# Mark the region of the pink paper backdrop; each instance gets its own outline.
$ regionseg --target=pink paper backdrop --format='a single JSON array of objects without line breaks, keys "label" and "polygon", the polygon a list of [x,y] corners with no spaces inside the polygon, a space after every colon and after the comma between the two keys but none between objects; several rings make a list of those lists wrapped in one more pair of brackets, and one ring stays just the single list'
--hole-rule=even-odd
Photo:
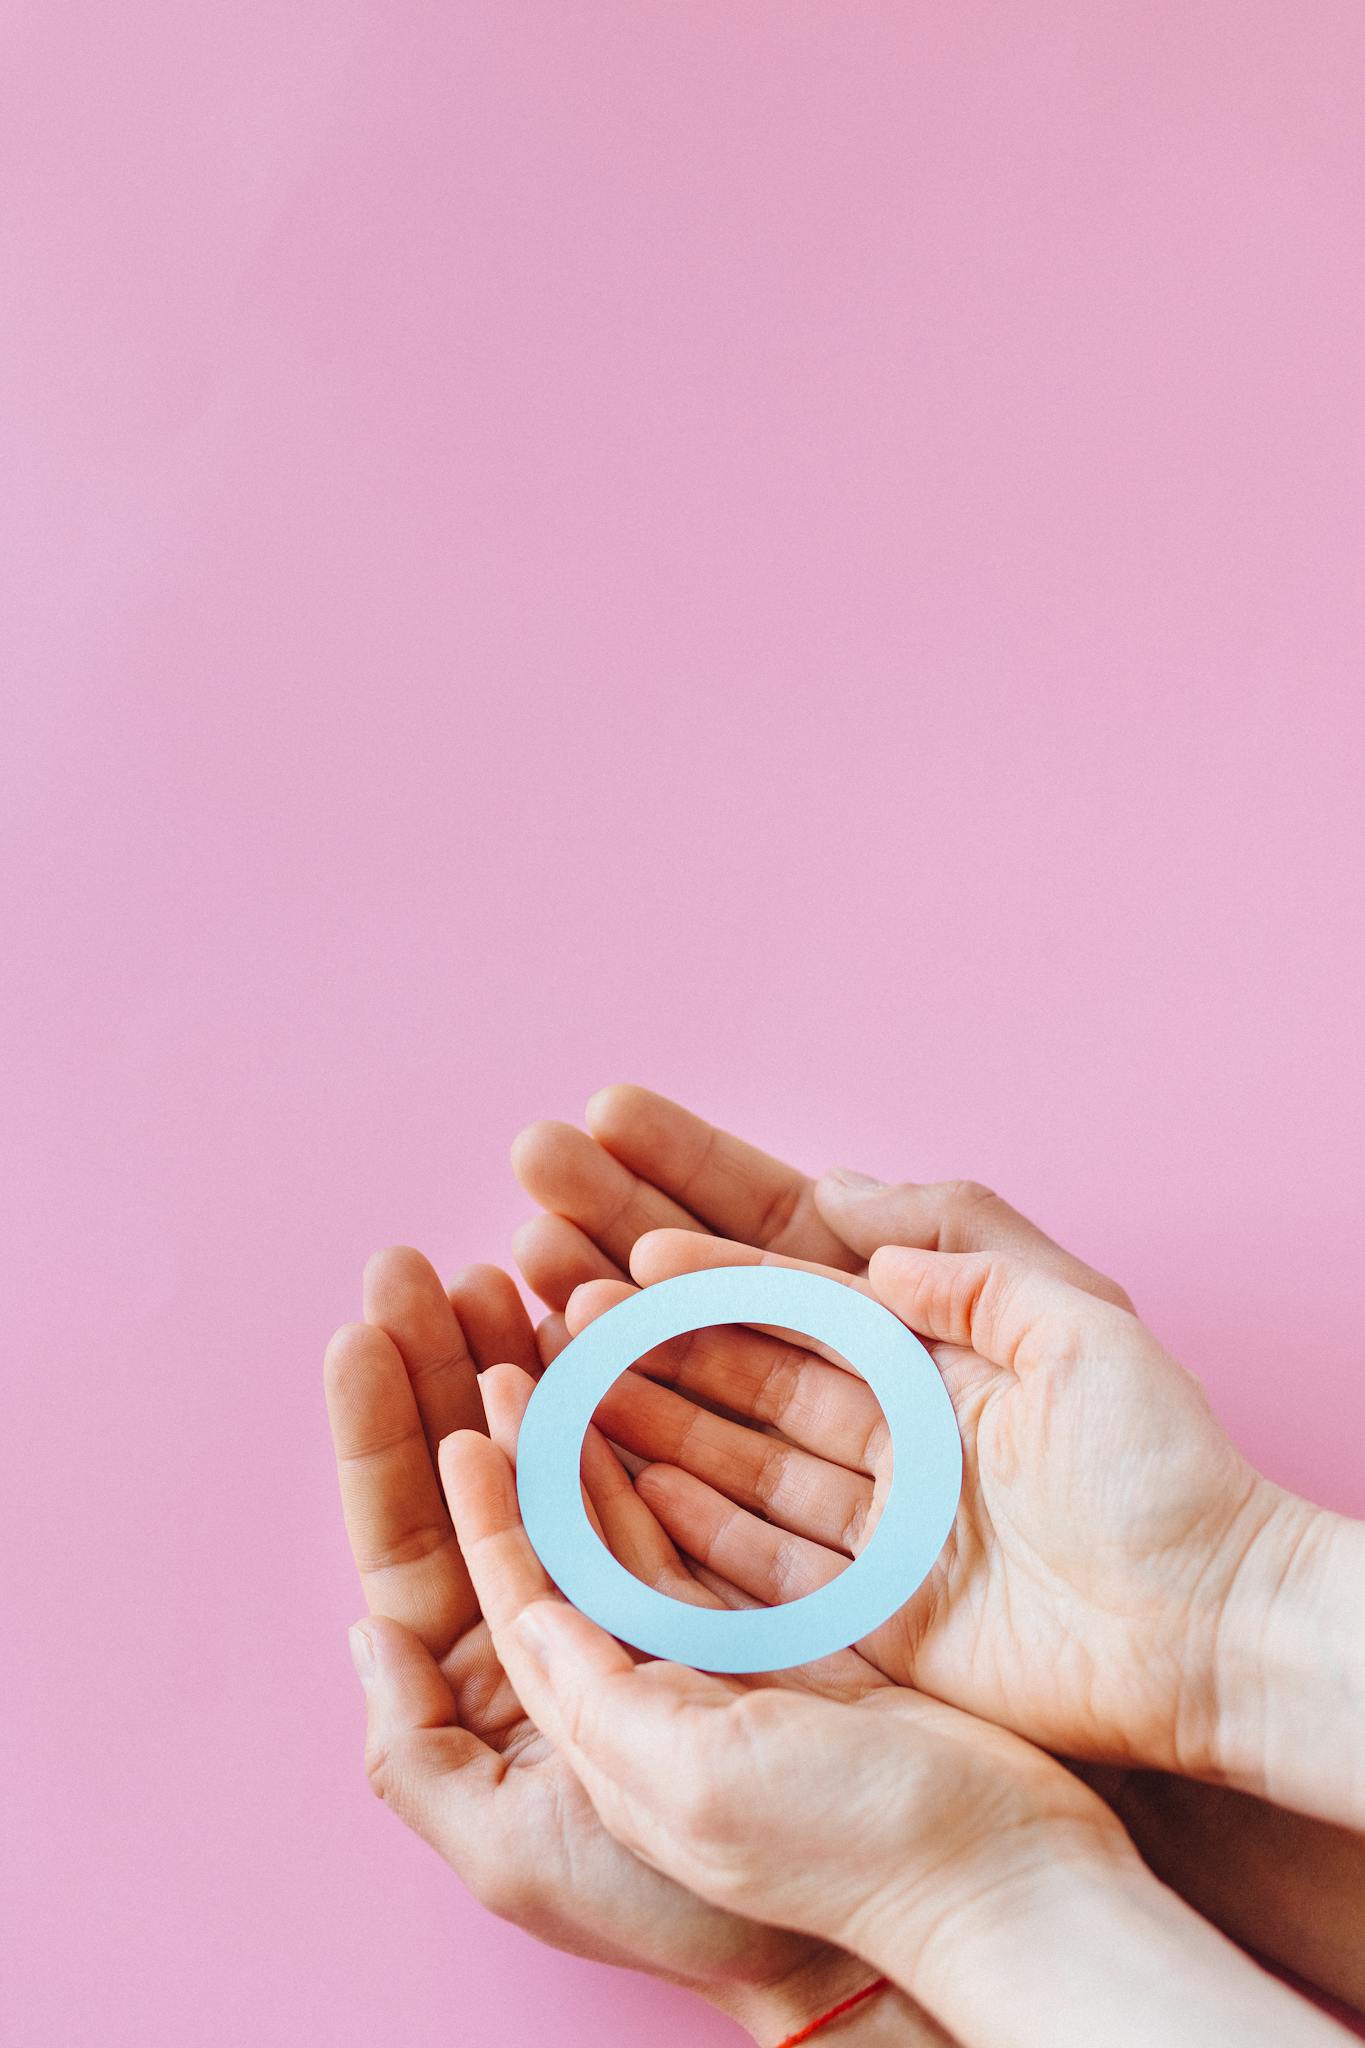
[{"label": "pink paper backdrop", "polygon": [[993,4],[305,0],[131,6],[10,0],[0,34],[5,547],[3,800],[6,1740],[4,2037],[18,2048],[371,2047],[735,2039],[684,1995],[542,1951],[486,1916],[365,1790],[344,1626],[357,1612],[322,1426],[318,1357],[375,1244],[416,1240],[447,1265],[503,1253],[524,1206],[504,1162],[513,1130],[617,1077],[646,1079],[810,1164],[987,1177],[1129,1283],[1250,1451],[1290,1484],[1362,1511],[1362,883],[1365,15],[1356,0]]}]

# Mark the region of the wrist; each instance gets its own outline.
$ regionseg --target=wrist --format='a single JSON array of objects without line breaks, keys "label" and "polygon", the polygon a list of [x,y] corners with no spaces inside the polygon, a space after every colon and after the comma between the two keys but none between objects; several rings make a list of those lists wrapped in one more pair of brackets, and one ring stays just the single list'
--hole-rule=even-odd
[{"label": "wrist", "polygon": [[1142,1866],[1119,1822],[1097,1800],[1098,1821],[1053,1821],[1030,1826],[1003,1819],[998,1835],[981,1842],[974,1852],[904,1878],[866,1901],[842,1930],[843,1942],[942,2018],[940,1999],[961,1957],[975,1957],[1007,1930],[1052,1916],[1059,1900],[1087,1887],[1105,1887],[1114,1871]]},{"label": "wrist", "polygon": [[1238,1787],[1295,1810],[1365,1829],[1365,1751],[1359,1736],[1365,1710],[1365,1526],[1276,1490],[1229,1593],[1218,1631],[1214,1683],[1217,1704],[1211,1753],[1194,1765],[1194,1774]]},{"label": "wrist", "polygon": [[1335,2033],[1314,2010],[1264,1973],[1149,1873],[1129,1844],[1088,1858],[1059,1858],[989,1886],[905,1943],[887,1940],[882,1966],[955,2037],[978,2048],[1053,2048],[1060,2041],[1084,2041],[1092,2048],[1147,2048],[1157,2039],[1170,2048],[1202,2048],[1210,2040],[1237,2040],[1245,2048],[1323,2048]]},{"label": "wrist", "polygon": [[[861,1995],[880,1982],[880,1974],[856,1956],[827,1951],[777,1985],[731,1989],[714,2001],[751,2036],[758,2048],[778,2048],[806,2028],[830,2016],[811,2039],[814,2048],[876,2048],[936,2048],[943,2038],[939,2030],[890,1982],[870,1996]],[[835,2009],[852,2000],[842,2012]]]}]

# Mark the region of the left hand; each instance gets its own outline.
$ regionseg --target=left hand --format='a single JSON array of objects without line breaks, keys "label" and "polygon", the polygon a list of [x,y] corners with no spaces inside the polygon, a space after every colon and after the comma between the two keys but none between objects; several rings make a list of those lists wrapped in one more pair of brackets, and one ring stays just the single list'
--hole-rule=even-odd
[{"label": "left hand", "polygon": [[[1197,1385],[1140,1324],[1119,1288],[1074,1258],[997,1198],[967,1184],[856,1189],[829,1179],[817,1184],[645,1091],[622,1089],[595,1098],[589,1114],[617,1152],[563,1125],[533,1126],[513,1153],[529,1188],[563,1212],[528,1225],[518,1244],[529,1276],[577,1327],[621,1297],[626,1269],[642,1284],[698,1267],[765,1260],[803,1264],[874,1292],[929,1342],[953,1401],[964,1444],[964,1491],[954,1532],[928,1581],[862,1648],[882,1671],[1065,1753],[1218,1777],[1245,1763],[1244,1784],[1275,1794],[1274,1759],[1232,1758],[1242,1739],[1220,1720],[1234,1678],[1241,1690],[1281,1572],[1315,1512],[1263,1481],[1228,1442]],[[750,1331],[718,1330],[675,1341],[616,1384],[598,1416],[613,1439],[653,1463],[636,1486],[678,1545],[766,1603],[821,1585],[868,1540],[892,1454],[876,1399],[862,1380],[800,1345]],[[708,1412],[711,1401],[767,1427],[766,1434]],[[716,1239],[703,1224],[752,1232],[752,1244]],[[593,1279],[569,1301],[564,1285]]]},{"label": "left hand", "polygon": [[[867,1980],[867,1967],[823,1942],[762,1924],[741,1909],[708,1902],[636,1856],[604,1827],[576,1774],[529,1717],[499,1657],[441,1493],[435,1447],[453,1430],[490,1427],[509,1453],[542,1359],[516,1288],[496,1267],[472,1268],[446,1293],[425,1258],[399,1248],[371,1260],[364,1289],[368,1322],[340,1330],[327,1350],[326,1384],[347,1528],[371,1615],[351,1633],[368,1707],[366,1766],[378,1794],[446,1859],[489,1910],[574,1953],[649,1971],[690,1987],[737,2019],[762,2043],[781,2039]],[[743,1603],[743,1595],[693,1576],[633,1491],[627,1473],[595,1430],[584,1446],[584,1482],[599,1528],[628,1568],[675,1597]],[[821,1668],[825,1682],[857,1692],[885,1683],[851,1651]],[[944,2037],[905,2003],[899,2039],[931,2048]]]}]

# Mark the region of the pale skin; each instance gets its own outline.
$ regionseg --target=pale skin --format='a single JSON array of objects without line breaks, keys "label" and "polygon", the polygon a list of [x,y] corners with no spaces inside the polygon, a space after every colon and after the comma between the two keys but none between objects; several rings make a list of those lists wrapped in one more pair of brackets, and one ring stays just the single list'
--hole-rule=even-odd
[{"label": "pale skin", "polygon": [[[849,2044],[1030,2041],[1082,2020],[1091,2040],[1196,2039],[1196,2022],[1215,2009],[1248,2041],[1310,2047],[1336,2033],[1263,1977],[1146,1876],[1105,1804],[1027,1743],[891,1684],[853,1650],[776,1685],[708,1680],[665,1664],[642,1667],[585,1621],[590,1659],[569,1658],[592,1696],[586,1709],[548,1689],[535,1646],[535,1617],[580,1624],[555,1596],[521,1531],[509,1457],[533,1379],[525,1364],[498,1364],[474,1378],[480,1356],[511,1349],[532,1360],[531,1331],[504,1276],[486,1267],[461,1277],[448,1297],[420,1255],[400,1250],[371,1262],[365,1298],[375,1324],[342,1330],[328,1350],[327,1377],[346,1516],[372,1615],[352,1636],[368,1706],[367,1763],[376,1788],[494,1910],[561,1946],[687,1982],[770,2044],[883,1969],[893,1986],[829,2031]],[[692,1575],[637,1498],[607,1443],[594,1432],[583,1460],[586,1487],[603,1535],[631,1567],[678,1598],[739,1599],[728,1587]],[[1017,2030],[1020,1927],[1060,1939],[1103,1935],[1106,1969],[1048,1973],[1028,2007],[1030,2032]],[[442,1445],[448,1520],[433,1465],[431,1438],[482,1395],[495,1439],[458,1427]],[[602,1719],[594,1703],[601,1673],[638,1675],[650,1691]],[[637,1795],[652,1782],[668,1796],[622,1801],[610,1787],[624,1757]],[[743,1724],[724,1728],[703,1708],[746,1701]],[[610,1752],[605,1779],[586,1737],[598,1725]]]},{"label": "pale skin", "polygon": [[[832,1934],[777,1937],[758,1921],[704,1912],[694,1886],[661,1910],[653,1858],[621,1858],[560,1754],[539,1739],[498,1661],[437,1489],[431,1448],[452,1430],[481,1425],[477,1367],[511,1359],[481,1381],[495,1440],[509,1456],[532,1376],[566,1338],[565,1318],[553,1313],[535,1341],[508,1281],[488,1267],[461,1278],[448,1298],[417,1254],[395,1253],[371,1267],[365,1304],[371,1327],[340,1333],[329,1359],[329,1382],[350,1527],[374,1615],[356,1647],[367,1672],[374,1780],[389,1800],[439,1846],[485,1900],[551,1941],[690,1982],[766,2041],[777,2040],[869,1974]],[[681,1598],[789,1598],[812,1568],[827,1575],[866,1537],[879,1479],[874,1415],[857,1460],[847,1456],[854,1420],[840,1405],[853,1376],[780,1340],[730,1334],[723,1343],[646,1365],[677,1380],[681,1396],[635,1376],[600,1416],[627,1450],[658,1461],[684,1407],[691,1416],[682,1440],[691,1472],[655,1464],[634,1487],[603,1438],[589,1436],[583,1476],[601,1528],[630,1567]],[[520,1245],[528,1276],[575,1328],[618,1297],[632,1251],[638,1278],[680,1268],[676,1240],[636,1246],[640,1223],[688,1230],[681,1263],[697,1262],[703,1219],[677,1203],[685,1192],[711,1224],[793,1239],[861,1279],[858,1233],[838,1211],[843,1197],[714,1132],[698,1175],[695,1134],[710,1128],[637,1089],[595,1098],[599,1126],[615,1124],[616,1154],[564,1126],[540,1127],[519,1143],[518,1162],[540,1200],[548,1176],[561,1214],[529,1225]],[[1035,1276],[1060,1279],[1127,1318],[1119,1291],[982,1194],[962,1205]],[[907,1696],[887,1681],[900,1676],[871,1645],[785,1682],[782,1697],[825,1695],[902,1716]],[[695,1503],[713,1492],[730,1520],[729,1552],[689,1568],[663,1533],[681,1486]],[[839,2039],[939,2041],[946,2036],[898,1992],[840,2022]],[[769,1474],[746,1472],[744,1451],[703,1403],[723,1401],[731,1413],[781,1421],[805,1462],[756,1436]],[[846,1199],[883,1208],[860,1224],[873,1238],[925,1231],[925,1190],[897,1190],[898,1217],[887,1216],[883,1196],[850,1190]],[[556,1872],[525,1844],[548,1829],[564,1842],[567,1869]],[[1140,1745],[1099,1742],[1087,1753],[1146,1758]],[[907,1664],[934,1632],[909,1630]],[[653,1144],[658,1182],[643,1178],[641,1159]],[[660,1119],[678,1157],[657,1156]],[[1123,1948],[1117,1924],[1086,1929]],[[747,1490],[771,1520],[735,1507]],[[768,1411],[779,1387],[788,1395],[780,1418]],[[803,1361],[795,1378],[783,1355],[796,1350]],[[725,1262],[750,1250],[730,1245]]]},{"label": "pale skin", "polygon": [[[1365,1899],[1359,1728],[1362,1694],[1354,1617],[1365,1597],[1360,1529],[1268,1487],[1230,1447],[1196,1386],[1136,1321],[1126,1295],[979,1186],[859,1186],[860,1175],[812,1180],[646,1090],[613,1087],[589,1104],[590,1137],[566,1124],[537,1124],[518,1139],[513,1159],[528,1191],[554,1211],[524,1226],[517,1249],[530,1284],[576,1328],[619,1296],[627,1270],[648,1281],[693,1265],[778,1255],[813,1262],[867,1285],[865,1257],[884,1242],[908,1248],[884,1259],[886,1298],[932,1339],[968,1442],[968,1487],[958,1533],[933,1581],[865,1650],[885,1670],[1073,1753],[1149,1766],[1104,1779],[1165,1870],[1237,1931],[1346,1998],[1365,2001],[1360,1921]],[[677,1542],[762,1598],[788,1597],[831,1574],[862,1541],[886,1452],[865,1387],[807,1350],[749,1333],[713,1332],[644,1364],[666,1390],[635,1374],[618,1385],[600,1418],[636,1456],[662,1461],[636,1483]],[[1202,1772],[1348,1825],[1325,1828],[1231,1794],[1150,1775],[1151,1767]],[[732,1431],[696,1404],[717,1401],[789,1442]],[[1250,1892],[1227,1883],[1229,1844],[1268,1881]],[[1308,1711],[1318,1739],[1299,1740]],[[719,1245],[712,1231],[754,1241]],[[1123,1459],[1096,1453],[1119,1441]]]},{"label": "pale skin", "polygon": [[1260,1971],[1146,1871],[1106,1805],[1060,1766],[1017,1737],[907,1689],[877,1685],[835,1700],[801,1687],[754,1687],[663,1662],[641,1663],[557,1595],[524,1536],[510,1463],[497,1444],[465,1431],[441,1445],[441,1470],[459,1537],[502,1664],[534,1719],[577,1775],[605,1828],[637,1857],[722,1908],[743,1909],[861,1954],[971,2048],[1038,2048],[1071,2038],[1115,2048],[1161,2041],[1174,2048],[1201,2048],[1215,2036],[1269,2048],[1326,2048],[1342,2031]]},{"label": "pale skin", "polygon": [[[575,1953],[648,1971],[689,1986],[735,2019],[767,2048],[869,1981],[867,1965],[819,1938],[774,1928],[703,1899],[630,1852],[604,1827],[571,1766],[528,1716],[502,1665],[453,1530],[435,1466],[436,1447],[452,1430],[489,1425],[509,1452],[541,1358],[529,1320],[509,1277],[492,1267],[471,1268],[446,1291],[422,1255],[402,1247],[371,1260],[363,1289],[367,1322],[339,1330],[328,1348],[325,1378],[346,1523],[371,1618],[351,1638],[368,1699],[367,1767],[380,1796],[445,1858],[488,1909]],[[625,1563],[674,1597],[739,1602],[742,1595],[687,1568],[632,1489],[627,1475],[603,1438],[592,1431],[585,1449],[584,1480],[600,1527]],[[895,1992],[850,2016],[838,2038],[872,2048],[884,2041],[933,2048],[946,2038],[930,2019]],[[819,1676],[851,1693],[886,1684],[851,1651]]]}]

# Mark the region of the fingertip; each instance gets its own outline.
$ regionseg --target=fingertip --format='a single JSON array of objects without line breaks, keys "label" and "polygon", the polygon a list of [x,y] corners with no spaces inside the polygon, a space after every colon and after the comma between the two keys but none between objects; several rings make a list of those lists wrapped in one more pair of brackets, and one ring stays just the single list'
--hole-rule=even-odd
[{"label": "fingertip", "polygon": [[[525,1317],[524,1303],[515,1279],[503,1268],[490,1262],[476,1262],[460,1269],[443,1290],[443,1295],[466,1333],[475,1332],[480,1342],[494,1346],[506,1336],[505,1324],[509,1318],[515,1323]],[[491,1325],[503,1329],[500,1337]]]},{"label": "fingertip", "polygon": [[609,1121],[621,1098],[628,1093],[628,1084],[607,1084],[594,1091],[585,1107],[585,1121],[590,1129],[603,1122]]},{"label": "fingertip", "polygon": [[437,1452],[438,1463],[443,1479],[477,1468],[485,1452],[492,1452],[493,1456],[500,1458],[503,1454],[489,1439],[476,1430],[461,1428],[449,1433],[440,1440]]},{"label": "fingertip", "polygon": [[852,1241],[859,1235],[860,1207],[852,1189],[838,1179],[836,1170],[822,1175],[812,1183],[812,1202],[817,1214],[838,1241],[856,1252],[866,1250]]},{"label": "fingertip", "polygon": [[504,1362],[488,1367],[478,1378],[490,1435],[504,1455],[514,1464],[517,1436],[536,1383],[531,1376],[514,1363]]},{"label": "fingertip", "polygon": [[649,1098],[651,1092],[636,1084],[618,1083],[606,1085],[594,1092],[585,1108],[585,1122],[594,1136],[602,1136],[629,1123],[634,1112]]},{"label": "fingertip", "polygon": [[324,1351],[324,1381],[329,1390],[333,1390],[360,1370],[378,1363],[386,1362],[391,1355],[396,1355],[391,1341],[384,1332],[365,1322],[352,1322],[343,1325],[334,1332]]},{"label": "fingertip", "polygon": [[885,1245],[872,1250],[868,1266],[868,1278],[875,1291],[884,1296],[887,1291],[901,1290],[923,1271],[925,1260],[940,1255],[926,1252],[916,1247]]},{"label": "fingertip", "polygon": [[492,1286],[501,1288],[511,1279],[504,1269],[490,1262],[474,1262],[457,1270],[450,1280],[447,1293],[468,1292]]},{"label": "fingertip", "polygon": [[394,1243],[380,1248],[371,1253],[366,1262],[365,1271],[367,1275],[375,1271],[386,1270],[391,1266],[396,1270],[404,1270],[413,1267],[424,1269],[428,1264],[423,1253],[416,1247],[403,1243]]},{"label": "fingertip", "polygon": [[367,1658],[370,1676],[398,1653],[407,1653],[414,1645],[424,1656],[429,1654],[419,1638],[401,1624],[383,1615],[367,1613],[352,1624],[348,1632],[348,1638],[359,1675],[365,1680]]},{"label": "fingertip", "polygon": [[671,1468],[659,1462],[649,1462],[642,1465],[633,1476],[632,1482],[638,1495],[647,1502],[666,1498],[670,1491],[667,1476]]},{"label": "fingertip", "polygon": [[924,1245],[935,1225],[924,1217],[921,1192],[910,1183],[886,1184],[853,1169],[840,1168],[824,1173],[814,1185],[813,1204],[827,1227],[858,1257],[867,1258],[880,1246],[889,1242],[899,1247]]},{"label": "fingertip", "polygon": [[524,1127],[513,1140],[509,1155],[514,1174],[523,1187],[534,1196],[534,1184],[539,1175],[547,1154],[564,1136],[581,1137],[575,1126],[558,1119],[539,1119]]},{"label": "fingertip", "polygon": [[363,1292],[367,1307],[380,1294],[396,1295],[404,1292],[440,1290],[439,1278],[427,1257],[415,1247],[396,1243],[374,1252],[366,1262],[363,1278]]},{"label": "fingertip", "polygon": [[886,1184],[860,1171],[846,1167],[836,1167],[822,1173],[816,1183],[817,1189],[823,1190],[829,1199],[836,1201],[856,1200],[875,1192],[884,1192]]},{"label": "fingertip", "polygon": [[610,1309],[638,1291],[628,1283],[602,1279],[596,1279],[578,1283],[565,1305],[564,1314],[565,1326],[570,1335],[575,1335]]},{"label": "fingertip", "polygon": [[563,1313],[551,1312],[540,1321],[535,1330],[536,1347],[542,1370],[546,1369],[563,1350],[571,1339]]},{"label": "fingertip", "polygon": [[369,1326],[361,1322],[349,1322],[338,1327],[329,1339],[324,1351],[324,1365],[330,1370],[335,1363],[340,1363],[367,1337],[372,1334]]},{"label": "fingertip", "polygon": [[552,1220],[544,1211],[523,1221],[513,1232],[512,1248],[515,1261],[524,1274],[538,1265],[548,1232],[546,1227]]},{"label": "fingertip", "polygon": [[683,1269],[680,1254],[686,1250],[690,1239],[696,1241],[697,1233],[671,1227],[663,1227],[646,1232],[637,1238],[631,1249],[629,1263],[632,1278],[642,1286]]},{"label": "fingertip", "polygon": [[363,1685],[367,1689],[374,1673],[375,1659],[374,1645],[368,1627],[368,1616],[350,1625],[347,1634],[348,1646],[356,1673]]},{"label": "fingertip", "polygon": [[536,1385],[533,1377],[513,1361],[498,1361],[483,1370],[479,1376],[480,1384],[486,1393],[491,1388],[501,1396],[514,1392],[522,1402],[528,1401]]},{"label": "fingertip", "polygon": [[553,1688],[573,1688],[604,1676],[634,1670],[633,1661],[621,1645],[596,1624],[556,1594],[551,1593],[529,1601],[513,1619],[512,1630],[518,1647]]},{"label": "fingertip", "polygon": [[419,1370],[449,1357],[456,1347],[453,1306],[437,1271],[425,1255],[411,1246],[395,1245],[378,1252],[367,1262],[363,1287],[363,1312],[367,1323],[384,1332],[410,1367]]},{"label": "fingertip", "polygon": [[448,1725],[454,1713],[454,1697],[430,1650],[413,1631],[387,1617],[371,1613],[352,1625],[347,1635],[352,1659],[366,1696],[369,1731],[367,1743],[372,1768],[389,1776],[394,1742],[404,1733]]},{"label": "fingertip", "polygon": [[538,1146],[541,1120],[536,1120],[518,1130],[509,1147],[509,1159],[516,1178],[522,1181],[524,1165]]}]

